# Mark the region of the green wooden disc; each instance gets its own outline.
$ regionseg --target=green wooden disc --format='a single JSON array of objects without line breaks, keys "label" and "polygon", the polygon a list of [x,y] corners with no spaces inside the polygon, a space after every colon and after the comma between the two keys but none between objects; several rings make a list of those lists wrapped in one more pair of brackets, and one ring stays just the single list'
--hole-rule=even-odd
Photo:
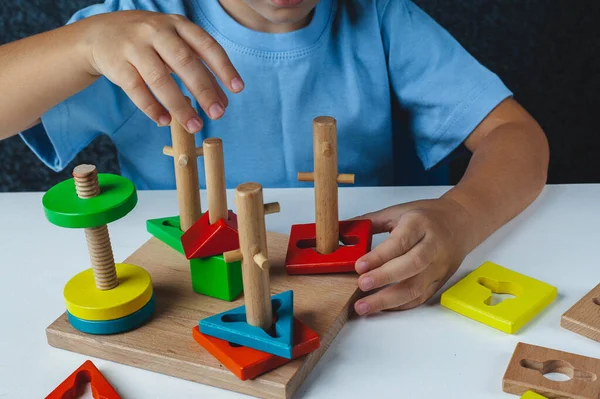
[{"label": "green wooden disc", "polygon": [[81,200],[77,195],[73,178],[69,179],[57,184],[47,191],[43,197],[42,201],[46,217],[52,223],[59,226],[69,228],[90,228],[109,224],[127,215],[137,205],[137,195],[135,187],[131,181],[123,177],[112,174],[97,174],[101,193],[95,197]]}]

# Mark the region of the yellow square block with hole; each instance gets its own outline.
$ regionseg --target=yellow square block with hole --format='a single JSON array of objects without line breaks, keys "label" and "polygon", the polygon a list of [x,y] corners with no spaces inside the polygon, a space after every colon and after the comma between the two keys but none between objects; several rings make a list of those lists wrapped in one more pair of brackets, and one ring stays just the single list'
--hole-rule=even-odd
[{"label": "yellow square block with hole", "polygon": [[[557,295],[557,289],[553,286],[505,268],[491,262],[485,262],[441,295],[441,305],[462,315],[507,333],[513,334],[517,332],[547,306],[554,301]],[[511,294],[513,298],[506,299],[499,303],[492,302],[493,294]]]},{"label": "yellow square block with hole", "polygon": [[520,397],[520,399],[547,399],[546,397],[536,393],[532,391],[527,391],[525,394]]}]

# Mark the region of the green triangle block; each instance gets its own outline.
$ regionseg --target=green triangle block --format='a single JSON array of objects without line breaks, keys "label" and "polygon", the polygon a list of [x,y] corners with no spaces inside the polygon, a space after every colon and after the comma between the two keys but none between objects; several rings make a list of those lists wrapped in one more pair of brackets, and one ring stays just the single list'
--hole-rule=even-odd
[{"label": "green triangle block", "polygon": [[156,238],[182,254],[185,255],[181,241],[181,237],[183,233],[180,226],[180,219],[178,215],[173,217],[168,217],[164,218],[147,220],[146,225],[147,231]]}]

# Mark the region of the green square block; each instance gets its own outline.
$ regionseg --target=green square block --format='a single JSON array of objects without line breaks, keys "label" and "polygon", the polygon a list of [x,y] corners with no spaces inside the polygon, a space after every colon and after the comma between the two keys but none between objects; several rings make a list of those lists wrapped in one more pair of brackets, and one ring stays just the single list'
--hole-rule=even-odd
[{"label": "green square block", "polygon": [[228,301],[233,301],[243,292],[243,285],[241,265],[241,261],[226,263],[223,258],[223,254],[210,257],[190,259],[190,263],[192,286],[193,290],[197,293]]},{"label": "green square block", "polygon": [[147,220],[146,225],[147,231],[156,238],[175,250],[184,255],[185,255],[181,241],[181,237],[183,233],[181,230],[180,220],[179,216],[170,217]]}]

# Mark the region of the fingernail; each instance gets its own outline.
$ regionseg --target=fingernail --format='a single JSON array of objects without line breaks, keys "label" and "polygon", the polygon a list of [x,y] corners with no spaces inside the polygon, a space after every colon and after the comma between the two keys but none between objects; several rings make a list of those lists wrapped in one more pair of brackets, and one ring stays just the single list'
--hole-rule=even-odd
[{"label": "fingernail", "polygon": [[241,91],[244,87],[244,84],[242,80],[238,77],[232,79],[231,84],[233,90],[237,92]]},{"label": "fingernail", "polygon": [[374,285],[374,280],[370,277],[366,277],[359,282],[360,287],[363,291],[366,290],[370,290]]},{"label": "fingernail", "polygon": [[361,261],[357,263],[356,268],[358,273],[364,273],[368,271],[369,269],[369,267],[368,262],[364,261]]},{"label": "fingernail", "polygon": [[202,127],[202,123],[199,118],[195,117],[193,118],[187,122],[186,126],[187,130],[191,133],[199,131]]},{"label": "fingernail", "polygon": [[224,110],[223,106],[218,103],[215,103],[211,105],[209,109],[209,113],[210,117],[214,119],[218,118],[223,115],[224,111]]},{"label": "fingernail", "polygon": [[369,312],[370,307],[369,307],[368,303],[364,302],[360,303],[359,303],[356,308],[357,312],[359,315],[363,315]]},{"label": "fingernail", "polygon": [[159,124],[159,126],[167,126],[170,122],[170,116],[168,115],[161,115],[158,120]]}]

